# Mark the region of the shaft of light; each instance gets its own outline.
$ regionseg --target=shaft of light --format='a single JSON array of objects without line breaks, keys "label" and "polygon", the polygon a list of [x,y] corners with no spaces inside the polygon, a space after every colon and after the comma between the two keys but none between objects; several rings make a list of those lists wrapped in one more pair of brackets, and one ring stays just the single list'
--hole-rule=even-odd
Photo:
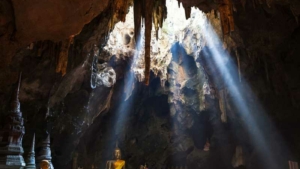
[{"label": "shaft of light", "polygon": [[[116,120],[115,127],[115,134],[118,135],[120,134],[118,133],[124,132],[125,121],[124,120],[128,115],[130,110],[130,106],[134,106],[132,104],[132,99],[126,99],[126,93],[123,92],[121,101],[119,106],[117,110]],[[124,91],[130,91],[130,87],[131,89],[134,85],[135,81],[135,77],[133,72],[131,70],[133,69],[131,69],[127,72],[127,76],[125,76],[126,80],[125,79]],[[133,59],[131,60],[130,67],[131,67],[135,64],[138,59],[140,51],[138,50],[141,49],[141,48],[143,40],[143,33],[140,33],[141,36],[137,38],[138,40],[136,43],[136,50],[134,53]],[[134,90],[132,92],[132,96],[130,97],[134,97]],[[143,31],[143,28],[141,28],[141,31]]]},{"label": "shaft of light", "polygon": [[[259,121],[262,121],[272,129],[275,129],[272,127],[272,123],[265,114],[262,108],[255,97],[252,93],[250,87],[244,82],[243,86],[239,81],[235,64],[231,60],[228,53],[222,49],[221,42],[215,32],[210,23],[204,23],[208,22],[205,15],[202,12],[202,19],[203,23],[199,23],[200,27],[212,55],[209,59],[212,59],[212,62],[222,74],[221,77],[233,98],[234,98],[235,107],[236,107],[243,120],[246,129],[249,133],[255,146],[259,152],[262,159],[264,159],[265,163],[268,168],[276,169],[279,166],[276,166],[276,161],[270,146],[268,144],[265,135],[269,133],[264,133],[262,129],[259,126],[258,119],[255,119],[253,115],[253,108],[251,109],[246,102],[246,98],[245,94],[247,91],[247,96],[252,102],[251,104],[255,106],[257,111],[261,114],[258,115],[260,116]],[[218,42],[212,41],[217,39]],[[279,139],[279,136],[275,137]],[[270,142],[273,140],[267,140]]]}]

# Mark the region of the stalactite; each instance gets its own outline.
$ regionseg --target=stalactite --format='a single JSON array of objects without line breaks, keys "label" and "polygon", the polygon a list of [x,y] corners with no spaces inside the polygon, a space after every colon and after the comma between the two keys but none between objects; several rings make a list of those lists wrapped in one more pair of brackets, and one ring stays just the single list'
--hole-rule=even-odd
[{"label": "stalactite", "polygon": [[150,72],[150,51],[151,47],[150,44],[151,40],[152,22],[152,14],[153,4],[153,0],[144,0],[145,10],[145,46],[145,57],[144,55],[145,61],[145,68],[144,73],[145,77],[144,82],[147,86],[149,84]]},{"label": "stalactite", "polygon": [[61,48],[58,58],[57,66],[56,67],[56,71],[57,73],[61,73],[63,77],[66,73],[67,69],[68,57],[68,53],[70,45],[70,43],[73,39],[73,36],[71,37],[70,38],[63,41],[62,42]]},{"label": "stalactite", "polygon": [[220,91],[219,89],[219,105],[221,112],[221,121],[224,123],[228,122],[227,121],[227,116],[226,107],[227,103],[225,94],[226,92],[226,90],[225,89],[221,89]]},{"label": "stalactite", "polygon": [[[134,28],[135,40],[136,44],[138,41],[138,37],[140,37],[141,24],[142,14],[142,2],[144,1],[138,0],[134,0]],[[138,45],[135,46],[138,47]],[[138,48],[137,50],[139,50]]]},{"label": "stalactite", "polygon": [[234,12],[237,12],[237,9],[234,3],[232,3],[232,8]]},{"label": "stalactite", "polygon": [[[150,62],[151,60],[150,55],[150,51],[151,45],[150,47],[151,36],[152,24],[153,22],[156,33],[156,37],[158,40],[158,31],[160,26],[162,28],[163,22],[167,15],[166,0],[133,0],[134,6],[134,26],[135,42],[137,43],[138,39],[140,36],[141,28],[141,24],[144,20],[145,32],[145,52],[144,59],[145,65],[144,76],[144,80],[145,84],[149,84],[150,67]],[[232,31],[234,31],[233,7],[232,0],[218,0],[217,4],[219,5],[218,8],[220,15],[221,24],[223,35],[228,35]],[[178,7],[181,3],[185,10],[186,19],[190,18],[191,11],[191,7],[189,3],[184,2],[182,3],[181,0],[178,0]],[[122,6],[127,7],[124,3],[119,2],[119,0],[116,0],[117,7],[115,8],[118,9]],[[110,27],[113,27],[113,23],[111,22]],[[127,0],[125,4],[128,4],[129,0]],[[245,6],[246,1],[244,0],[244,6]],[[122,14],[117,16],[123,16]],[[139,49],[136,50],[139,51]]]},{"label": "stalactite", "polygon": [[252,0],[252,4],[254,9],[256,9],[256,7],[255,0]]},{"label": "stalactite", "polygon": [[115,11],[116,19],[117,17],[120,21],[125,22],[125,20],[128,8],[128,0],[117,0],[115,5]]},{"label": "stalactite", "polygon": [[273,0],[265,0],[268,7],[271,8],[271,4],[273,3]]},{"label": "stalactite", "polygon": [[34,47],[34,43],[32,43],[29,45],[29,49],[32,50]]},{"label": "stalactite", "polygon": [[145,28],[145,54],[144,58],[145,62],[145,68],[144,73],[145,77],[144,81],[147,86],[149,84],[150,68],[150,51],[151,47],[150,45],[151,39],[152,23],[154,23],[154,27],[156,32],[156,37],[158,40],[158,32],[159,28],[163,26],[163,21],[166,17],[167,15],[166,0],[134,0],[134,17],[135,41],[137,42],[139,37],[140,37],[141,24],[141,20],[144,20]]},{"label": "stalactite", "polygon": [[114,0],[113,3],[111,10],[111,18],[109,22],[108,23],[108,30],[107,34],[109,34],[109,32],[111,32],[114,27],[116,22],[119,21],[125,22],[126,16],[127,12],[128,14],[128,9],[131,3],[131,0]]},{"label": "stalactite", "polygon": [[191,7],[184,6],[186,19],[189,19],[190,17],[191,11]]},{"label": "stalactite", "polygon": [[233,16],[232,1],[230,0],[223,0],[219,5],[219,7],[218,8],[220,13],[221,23],[223,35],[226,35],[230,33],[228,32],[234,31],[234,21]]},{"label": "stalactite", "polygon": [[156,39],[158,39],[158,32],[159,28],[161,28],[163,24],[164,19],[166,19],[167,15],[166,0],[161,0],[159,1],[155,1],[155,3],[153,7],[153,20],[155,28],[156,34]]},{"label": "stalactite", "polygon": [[241,82],[241,71],[240,58],[239,54],[236,48],[235,53],[237,58],[238,68],[239,81]]},{"label": "stalactite", "polygon": [[159,24],[160,24],[158,19],[159,19],[160,12],[159,9],[159,1],[155,1],[154,3],[153,12],[153,22],[156,33],[156,40],[157,38],[158,40],[157,35],[158,32],[157,32],[159,28]]},{"label": "stalactite", "polygon": [[245,11],[246,1],[247,0],[240,0],[242,5]]},{"label": "stalactite", "polygon": [[40,46],[39,46],[37,55],[39,58],[42,54],[43,48],[43,42],[44,41],[40,42]]}]

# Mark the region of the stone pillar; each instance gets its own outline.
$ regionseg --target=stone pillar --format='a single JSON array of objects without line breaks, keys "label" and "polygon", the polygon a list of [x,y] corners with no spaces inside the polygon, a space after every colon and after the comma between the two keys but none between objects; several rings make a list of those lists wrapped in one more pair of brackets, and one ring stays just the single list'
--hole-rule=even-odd
[{"label": "stone pillar", "polygon": [[22,145],[22,140],[25,133],[25,129],[23,125],[24,122],[22,117],[22,113],[20,110],[19,94],[19,90],[21,82],[21,73],[20,73],[17,87],[12,98],[10,110],[9,113],[6,118],[4,127],[0,132],[0,168],[3,169],[22,169],[25,167],[25,163],[22,155],[24,152]]},{"label": "stone pillar", "polygon": [[26,169],[36,169],[35,158],[35,133],[33,136],[32,145],[29,153],[28,154],[26,161]]}]

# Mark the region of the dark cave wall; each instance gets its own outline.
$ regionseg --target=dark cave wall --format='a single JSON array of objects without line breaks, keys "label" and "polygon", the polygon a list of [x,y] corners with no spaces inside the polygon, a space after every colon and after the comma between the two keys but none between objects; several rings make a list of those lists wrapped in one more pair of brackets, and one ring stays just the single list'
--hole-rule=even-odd
[{"label": "dark cave wall", "polygon": [[[109,18],[108,6],[105,11],[98,16],[86,26],[79,35],[74,38],[74,43],[70,45],[68,56],[68,62],[67,73],[64,77],[60,73],[56,73],[59,52],[63,45],[60,42],[46,41],[35,42],[33,48],[26,47],[17,51],[6,71],[1,72],[1,110],[0,115],[2,128],[3,120],[7,113],[11,92],[15,86],[9,79],[5,81],[3,77],[5,74],[9,76],[12,74],[17,75],[22,71],[22,82],[20,92],[21,111],[25,120],[25,127],[26,133],[23,140],[23,146],[25,150],[24,158],[26,156],[31,144],[33,133],[36,133],[36,143],[39,144],[40,140],[45,138],[47,130],[51,135],[52,157],[56,164],[57,168],[62,168],[72,158],[71,155],[78,143],[79,138],[92,122],[93,118],[103,111],[108,108],[112,92],[111,88],[102,87],[98,88],[94,91],[90,89],[90,80],[91,74],[90,66],[93,58],[88,56],[91,52],[91,45],[95,44],[100,47],[104,41],[107,31],[107,25]],[[96,99],[93,99],[93,92],[99,92],[103,94]],[[98,107],[86,108],[91,104],[96,105],[99,103]],[[8,77],[13,79],[15,77]]]},{"label": "dark cave wall", "polygon": [[300,92],[300,74],[299,70],[300,66],[299,52],[299,26],[298,22],[299,16],[293,13],[291,4],[273,4],[270,8],[265,5],[260,5],[255,8],[247,2],[244,10],[237,3],[238,12],[234,15],[238,29],[238,33],[242,36],[244,46],[238,49],[241,60],[241,72],[267,113],[285,140],[290,149],[295,156],[288,157],[299,161],[299,135],[296,134],[300,127],[298,122],[300,117],[298,116],[300,99],[299,90]]}]

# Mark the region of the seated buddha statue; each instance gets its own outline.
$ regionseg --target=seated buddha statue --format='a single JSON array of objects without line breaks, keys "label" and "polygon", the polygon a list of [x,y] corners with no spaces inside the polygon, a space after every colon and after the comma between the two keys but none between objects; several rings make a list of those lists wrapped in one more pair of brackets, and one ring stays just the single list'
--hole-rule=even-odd
[{"label": "seated buddha statue", "polygon": [[118,144],[116,144],[116,147],[114,151],[114,160],[111,160],[107,161],[106,165],[106,169],[125,169],[125,161],[123,160],[121,160],[121,151],[118,147]]}]

